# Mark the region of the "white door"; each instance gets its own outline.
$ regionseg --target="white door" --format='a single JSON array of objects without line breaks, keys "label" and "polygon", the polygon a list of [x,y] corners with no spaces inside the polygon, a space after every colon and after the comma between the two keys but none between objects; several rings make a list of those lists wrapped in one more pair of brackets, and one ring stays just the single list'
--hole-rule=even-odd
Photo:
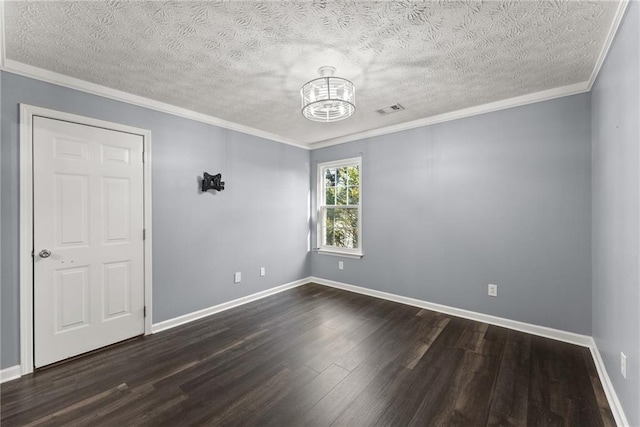
[{"label": "white door", "polygon": [[40,117],[33,118],[34,290],[34,347],[35,367],[39,367],[133,337],[144,333],[143,218],[143,136]]}]

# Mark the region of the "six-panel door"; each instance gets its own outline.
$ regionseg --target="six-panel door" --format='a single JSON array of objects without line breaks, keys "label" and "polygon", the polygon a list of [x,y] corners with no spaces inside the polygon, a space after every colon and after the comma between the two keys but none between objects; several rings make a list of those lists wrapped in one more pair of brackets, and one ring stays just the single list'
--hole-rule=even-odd
[{"label": "six-panel door", "polygon": [[39,367],[136,336],[144,333],[143,218],[143,136],[40,117],[33,117],[34,217],[34,346],[35,366]]}]

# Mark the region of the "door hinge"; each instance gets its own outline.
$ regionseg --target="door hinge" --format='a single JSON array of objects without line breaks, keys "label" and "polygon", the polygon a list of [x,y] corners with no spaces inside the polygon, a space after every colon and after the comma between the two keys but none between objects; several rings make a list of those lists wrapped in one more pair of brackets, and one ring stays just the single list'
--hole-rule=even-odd
[{"label": "door hinge", "polygon": [[147,318],[146,317],[147,315],[146,312],[147,314],[146,306],[144,306],[143,309],[143,317]]},{"label": "door hinge", "polygon": [[31,257],[34,258],[35,254],[34,255],[34,250],[32,250],[31,253]]},{"label": "door hinge", "polygon": [[142,151],[142,162],[145,163],[145,153],[146,152]]},{"label": "door hinge", "polygon": [[142,234],[143,240],[146,240],[146,229],[143,229],[143,233]]}]

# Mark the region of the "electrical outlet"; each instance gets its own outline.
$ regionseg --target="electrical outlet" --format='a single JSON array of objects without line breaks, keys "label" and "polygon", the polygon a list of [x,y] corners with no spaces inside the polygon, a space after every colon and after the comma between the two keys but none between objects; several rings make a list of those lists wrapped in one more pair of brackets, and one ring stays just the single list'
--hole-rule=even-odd
[{"label": "electrical outlet", "polygon": [[266,275],[266,269],[265,267],[261,267],[260,270],[260,275],[261,277]]},{"label": "electrical outlet", "polygon": [[338,266],[339,270],[343,270],[344,268],[344,266],[343,261],[339,261]]},{"label": "electrical outlet", "polygon": [[627,357],[622,351],[621,354],[621,373],[622,375],[626,380],[627,376]]},{"label": "electrical outlet", "polygon": [[241,272],[235,272],[234,277],[234,283],[240,283],[241,281]]},{"label": "electrical outlet", "polygon": [[488,295],[493,297],[497,297],[498,292],[497,285],[493,284],[488,284]]}]

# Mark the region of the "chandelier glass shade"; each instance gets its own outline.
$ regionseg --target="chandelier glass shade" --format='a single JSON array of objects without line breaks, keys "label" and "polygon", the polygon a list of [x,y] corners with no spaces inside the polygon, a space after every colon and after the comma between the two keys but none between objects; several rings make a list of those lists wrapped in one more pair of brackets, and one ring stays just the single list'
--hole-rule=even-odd
[{"label": "chandelier glass shade", "polygon": [[332,76],[335,72],[335,68],[328,66],[323,66],[318,71],[322,77],[310,81],[304,85],[301,90],[302,106],[302,112],[303,116],[312,121],[325,122],[333,122],[342,120],[347,118],[354,114],[355,110],[355,88],[352,82],[343,78]]}]

